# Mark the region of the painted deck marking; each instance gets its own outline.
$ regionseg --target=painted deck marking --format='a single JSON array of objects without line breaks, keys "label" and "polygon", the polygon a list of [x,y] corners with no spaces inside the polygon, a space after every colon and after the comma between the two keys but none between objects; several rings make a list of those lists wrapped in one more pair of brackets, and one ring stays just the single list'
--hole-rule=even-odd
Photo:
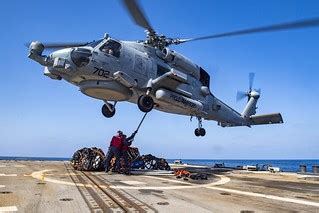
[{"label": "painted deck marking", "polygon": [[319,203],[311,201],[307,201],[298,199],[281,197],[277,196],[264,194],[260,193],[250,192],[243,191],[232,189],[228,189],[220,187],[216,187],[212,186],[211,187],[207,187],[207,188],[215,190],[227,192],[237,194],[249,196],[263,198],[280,201],[288,202],[292,203],[305,205],[319,207]]},{"label": "painted deck marking", "polygon": [[8,174],[0,173],[0,176],[11,177],[17,176],[17,174]]},{"label": "painted deck marking", "polygon": [[17,207],[15,206],[2,206],[4,207],[0,207],[0,212],[14,212],[18,211]]},{"label": "painted deck marking", "polygon": [[26,166],[22,165],[14,165],[15,168],[24,168]]},{"label": "painted deck marking", "polygon": [[122,183],[129,185],[146,185],[146,183],[145,182],[133,181],[119,181]]},{"label": "painted deck marking", "polygon": [[0,188],[4,188],[6,186],[4,185],[0,185]]},{"label": "painted deck marking", "polygon": [[[211,186],[215,186],[224,184],[230,181],[230,178],[227,177],[222,175],[217,175],[220,179],[221,180],[212,183],[196,185],[198,184],[194,184],[181,185],[165,186],[132,186],[114,185],[108,186],[104,185],[100,185],[101,188],[105,188],[124,189],[147,189],[164,190],[185,189],[199,188],[203,188]],[[75,186],[88,187],[94,187],[94,186],[90,184],[86,184],[76,183],[65,181],[54,179],[49,177],[45,177],[44,181],[60,184]],[[38,171],[31,174],[33,178],[40,180],[41,180],[42,175],[47,172],[49,172],[52,170],[41,170],[43,171]],[[147,176],[142,176],[145,177],[159,179],[169,181],[180,183],[184,183],[185,182],[175,180],[171,180],[166,178],[153,177]]]},{"label": "painted deck marking", "polygon": [[[219,185],[222,185],[230,181],[230,178],[222,175],[215,175],[221,179],[220,180],[212,183],[198,185],[181,181],[164,178],[151,176],[141,176],[144,177],[155,179],[168,181],[176,183],[182,183],[187,185],[177,186],[126,186],[112,185],[110,186],[100,185],[101,188],[105,188],[126,189],[160,189],[164,190],[181,189],[204,188],[232,193],[237,194],[249,196],[262,198],[292,203],[304,205],[311,206],[319,207],[319,202],[307,201],[299,199],[281,197],[272,195],[268,195],[260,193],[242,191],[238,190],[219,187]],[[87,184],[77,184],[65,181],[58,180],[50,178],[45,178],[45,181],[60,184],[87,187],[94,187],[93,185]],[[33,172],[32,177],[40,180],[43,173],[51,171],[52,170],[41,170],[43,171]]]}]

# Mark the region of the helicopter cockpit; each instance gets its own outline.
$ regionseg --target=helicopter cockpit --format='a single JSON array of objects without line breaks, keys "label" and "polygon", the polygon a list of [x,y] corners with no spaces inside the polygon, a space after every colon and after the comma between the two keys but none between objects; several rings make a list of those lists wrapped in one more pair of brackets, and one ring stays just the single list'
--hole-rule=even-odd
[{"label": "helicopter cockpit", "polygon": [[[71,58],[74,64],[78,67],[82,67],[88,64],[92,55],[91,50],[89,49],[79,47],[79,48],[74,49],[71,53]],[[121,44],[115,40],[109,39],[98,49],[106,55],[113,56],[119,59],[120,55]],[[100,44],[103,40],[104,39],[99,39],[101,40],[94,41],[86,45],[94,48]]]},{"label": "helicopter cockpit", "polygon": [[110,39],[108,40],[107,40],[105,44],[100,47],[100,51],[104,53],[105,54],[119,58],[120,57],[120,53],[121,45],[120,43],[111,39]]},{"label": "helicopter cockpit", "polygon": [[73,50],[72,49],[71,55],[71,59],[74,64],[78,67],[82,67],[87,65],[90,61],[90,59],[92,55],[91,50],[84,48],[77,48]]},{"label": "helicopter cockpit", "polygon": [[[90,57],[91,59],[92,54],[90,49],[78,47],[73,50],[72,49],[71,55],[71,59],[74,64],[78,67],[82,67],[86,65],[90,62]],[[98,39],[100,40],[93,41],[87,44],[86,46],[94,48],[104,40],[102,39]]]}]

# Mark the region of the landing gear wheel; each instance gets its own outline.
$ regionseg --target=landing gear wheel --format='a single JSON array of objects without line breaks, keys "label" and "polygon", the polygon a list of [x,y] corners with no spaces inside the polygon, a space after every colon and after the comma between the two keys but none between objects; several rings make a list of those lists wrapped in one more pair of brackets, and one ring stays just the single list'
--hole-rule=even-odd
[{"label": "landing gear wheel", "polygon": [[197,137],[200,136],[205,136],[206,134],[206,132],[204,128],[202,128],[202,119],[201,117],[197,117],[198,121],[198,128],[196,128],[194,132]]},{"label": "landing gear wheel", "polygon": [[205,136],[206,134],[206,132],[204,128],[200,128],[199,131],[200,136]]},{"label": "landing gear wheel", "polygon": [[141,95],[138,100],[138,107],[141,111],[146,113],[151,111],[152,110],[154,105],[154,101],[153,101],[152,97],[151,97],[147,95]]},{"label": "landing gear wheel", "polygon": [[197,137],[201,136],[205,136],[206,134],[206,132],[204,128],[196,128],[194,132]]},{"label": "landing gear wheel", "polygon": [[201,136],[200,135],[200,133],[199,128],[196,128],[194,132],[197,137]]},{"label": "landing gear wheel", "polygon": [[[115,113],[115,109],[113,105],[111,104],[109,104],[109,107],[105,104],[102,106],[102,113],[105,117],[109,118],[113,117]],[[111,110],[109,108],[110,106],[110,108],[114,110]]]}]

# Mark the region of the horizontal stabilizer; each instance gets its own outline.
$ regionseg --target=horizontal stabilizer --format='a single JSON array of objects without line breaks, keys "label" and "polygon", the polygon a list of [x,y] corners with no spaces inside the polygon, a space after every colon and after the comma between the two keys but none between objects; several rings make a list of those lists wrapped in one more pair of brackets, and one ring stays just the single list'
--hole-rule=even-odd
[{"label": "horizontal stabilizer", "polygon": [[283,123],[283,121],[282,117],[280,113],[274,113],[272,114],[256,115],[250,116],[250,121],[251,121],[250,125],[255,125],[272,124],[278,124]]}]

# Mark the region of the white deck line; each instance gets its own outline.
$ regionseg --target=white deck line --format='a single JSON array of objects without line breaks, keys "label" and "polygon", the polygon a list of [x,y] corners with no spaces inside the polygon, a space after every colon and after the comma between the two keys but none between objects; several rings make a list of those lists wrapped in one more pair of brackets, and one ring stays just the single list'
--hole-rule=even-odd
[{"label": "white deck line", "polygon": [[0,188],[4,188],[6,186],[4,185],[0,185]]},{"label": "white deck line", "polygon": [[27,166],[21,165],[14,165],[15,168],[23,168]]},{"label": "white deck line", "polygon": [[[165,178],[149,176],[142,176],[144,177],[162,180],[178,183],[182,183],[187,185],[181,186],[163,186],[165,187],[157,186],[120,186],[114,185],[108,186],[100,185],[100,187],[104,188],[129,189],[160,189],[164,190],[177,189],[184,189],[201,188],[205,188],[214,190],[227,192],[237,194],[254,197],[269,199],[279,201],[287,202],[304,205],[311,206],[319,207],[319,203],[317,202],[309,201],[298,199],[281,197],[273,195],[270,195],[259,193],[242,191],[233,189],[221,188],[216,186],[225,184],[230,181],[230,178],[222,175],[215,175],[221,178],[219,181],[207,184],[197,185],[191,183],[174,180],[169,179]],[[54,179],[50,178],[45,178],[45,181],[55,183],[69,185],[74,185],[88,187],[95,187],[87,183],[86,185],[73,183]],[[41,171],[33,172],[32,177],[40,180],[43,173],[50,171],[51,170],[43,170]]]},{"label": "white deck line", "polygon": [[1,213],[4,212],[14,212],[18,211],[18,210],[16,206],[2,206],[4,207],[0,207],[0,211]]},{"label": "white deck line", "polygon": [[292,203],[305,205],[319,207],[319,203],[311,201],[302,200],[298,199],[281,197],[272,195],[268,195],[260,193],[250,192],[243,191],[232,189],[228,189],[220,187],[210,186],[211,187],[207,187],[207,188],[215,190],[227,192],[237,194],[249,196],[263,198],[279,201],[288,202]]},{"label": "white deck line", "polygon": [[18,175],[16,174],[8,174],[0,173],[0,177],[2,176],[9,177],[13,177]]}]

